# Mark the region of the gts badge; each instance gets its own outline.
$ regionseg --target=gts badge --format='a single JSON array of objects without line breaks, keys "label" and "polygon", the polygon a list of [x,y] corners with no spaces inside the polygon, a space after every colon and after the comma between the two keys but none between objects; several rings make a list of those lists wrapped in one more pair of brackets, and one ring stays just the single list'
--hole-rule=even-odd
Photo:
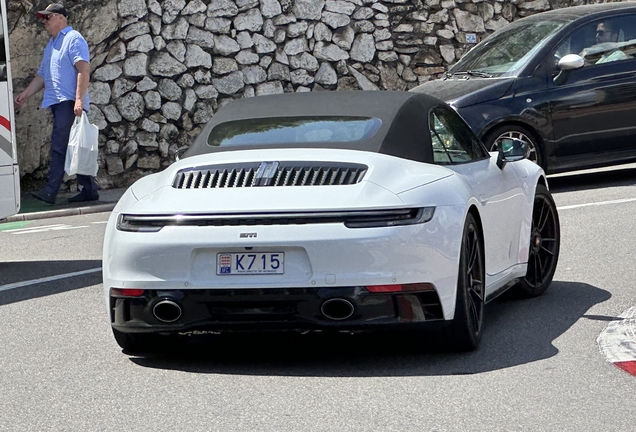
[{"label": "gts badge", "polygon": [[240,233],[239,236],[241,238],[255,238],[257,237],[257,233],[256,232],[253,232],[249,233]]}]

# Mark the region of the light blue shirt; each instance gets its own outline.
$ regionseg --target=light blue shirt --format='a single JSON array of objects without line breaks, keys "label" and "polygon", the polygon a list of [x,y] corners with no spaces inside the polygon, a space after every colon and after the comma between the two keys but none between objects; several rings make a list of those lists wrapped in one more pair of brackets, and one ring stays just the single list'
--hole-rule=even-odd
[{"label": "light blue shirt", "polygon": [[[43,77],[45,85],[42,105],[42,109],[61,102],[76,99],[77,81],[78,72],[74,66],[78,61],[82,60],[90,63],[90,56],[87,42],[80,33],[67,26],[55,38],[50,40],[45,50],[42,62],[37,74]],[[83,100],[85,112],[89,110],[89,99],[88,91]]]},{"label": "light blue shirt", "polygon": [[606,53],[594,64],[598,64],[610,62],[629,59],[629,58],[624,52],[619,49],[614,50]]}]

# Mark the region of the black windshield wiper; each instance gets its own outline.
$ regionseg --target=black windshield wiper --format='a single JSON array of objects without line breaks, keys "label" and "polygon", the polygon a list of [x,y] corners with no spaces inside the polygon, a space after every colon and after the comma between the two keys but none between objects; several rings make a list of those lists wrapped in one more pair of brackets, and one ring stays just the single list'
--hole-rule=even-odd
[{"label": "black windshield wiper", "polygon": [[445,80],[451,78],[453,75],[454,74],[448,71],[447,71],[443,74],[442,79]]},{"label": "black windshield wiper", "polygon": [[492,78],[493,75],[480,71],[474,70],[470,70],[466,72],[466,73],[472,76],[475,76],[485,78]]},{"label": "black windshield wiper", "polygon": [[448,72],[444,75],[444,79],[447,79],[453,76],[474,76],[484,78],[492,78],[492,75],[481,71],[475,70],[470,70],[466,71]]}]

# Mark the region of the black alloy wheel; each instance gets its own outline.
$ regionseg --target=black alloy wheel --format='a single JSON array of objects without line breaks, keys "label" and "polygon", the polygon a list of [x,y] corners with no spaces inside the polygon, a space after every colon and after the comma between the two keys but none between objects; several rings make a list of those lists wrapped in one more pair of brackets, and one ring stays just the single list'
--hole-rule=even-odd
[{"label": "black alloy wheel", "polygon": [[555,203],[548,189],[542,185],[537,185],[534,202],[527,273],[525,277],[517,285],[517,290],[526,297],[535,297],[544,293],[550,285],[556,270],[560,246],[560,227],[558,215]]},{"label": "black alloy wheel", "polygon": [[517,139],[525,143],[527,147],[526,158],[540,166],[543,166],[543,157],[535,139],[530,131],[523,127],[515,125],[503,125],[492,130],[485,139],[484,142],[489,151],[498,151],[499,145],[503,139]]},{"label": "black alloy wheel", "polygon": [[485,268],[483,243],[480,228],[472,214],[468,213],[464,228],[460,255],[455,312],[455,316],[452,322],[446,329],[445,337],[450,343],[451,348],[458,351],[472,351],[478,347],[482,337],[484,317]]}]

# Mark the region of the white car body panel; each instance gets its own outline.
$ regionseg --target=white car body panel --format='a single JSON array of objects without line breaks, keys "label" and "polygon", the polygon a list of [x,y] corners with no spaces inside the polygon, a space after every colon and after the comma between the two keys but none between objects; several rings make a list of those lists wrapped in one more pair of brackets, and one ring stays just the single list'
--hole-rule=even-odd
[{"label": "white car body panel", "polygon": [[[453,319],[462,231],[467,212],[474,205],[483,224],[487,278],[486,295],[490,294],[525,274],[535,185],[543,173],[539,167],[525,160],[497,167],[495,155],[481,161],[447,167],[421,163],[370,152],[328,149],[271,149],[214,153],[183,159],[162,172],[142,178],[127,191],[111,214],[106,231],[103,259],[104,290],[107,302],[110,288],[176,289],[334,287],[432,282],[439,296],[445,320]],[[171,187],[175,174],[181,169],[207,165],[271,160],[294,161],[348,162],[368,165],[369,169],[361,183],[346,186],[256,187],[182,190]],[[349,228],[337,223],[294,225],[220,226],[166,226],[158,232],[126,232],[116,229],[119,214],[150,215],[193,215],[218,214],[241,215],[263,212],[288,212],[411,208],[435,206],[435,214],[429,222],[412,225],[376,228]],[[285,273],[281,275],[216,275],[216,253],[244,251],[246,247],[265,252],[285,252]],[[241,238],[240,233],[257,233],[257,237]]]},{"label": "white car body panel", "polygon": [[[214,212],[249,212],[280,210],[286,211],[376,208],[389,207],[402,204],[396,194],[417,186],[424,185],[452,175],[451,171],[444,167],[427,165],[426,169],[422,169],[422,164],[375,153],[346,150],[325,149],[287,149],[283,150],[261,150],[239,151],[197,156],[177,162],[163,172],[141,179],[131,187],[134,194],[139,201],[135,206],[134,212],[139,214],[184,211],[191,213],[205,213],[210,211],[210,199],[198,200],[194,192],[201,192],[196,190],[178,190],[171,187],[175,175],[181,169],[191,167],[202,167],[212,164],[238,163],[247,160],[307,161],[336,162],[349,161],[368,165],[369,169],[362,184],[337,189],[338,193],[334,194],[333,186],[319,186],[311,188],[312,196],[308,197],[306,188],[287,187],[283,188],[271,188],[264,198],[260,188],[241,188],[239,195],[236,188],[222,188],[214,190]],[[210,197],[210,189],[204,196]],[[403,172],[395,172],[397,167]]]},{"label": "white car body panel", "polygon": [[[473,163],[453,166],[452,170],[461,176],[479,202],[479,211],[482,221],[485,241],[486,267],[487,275],[493,275],[501,272],[518,262],[519,238],[512,233],[518,233],[521,228],[524,214],[531,214],[532,208],[532,201],[528,202],[521,187],[517,174],[512,166],[501,169],[496,166],[496,159],[492,156],[490,159]],[[514,188],[510,185],[519,185]]]}]

